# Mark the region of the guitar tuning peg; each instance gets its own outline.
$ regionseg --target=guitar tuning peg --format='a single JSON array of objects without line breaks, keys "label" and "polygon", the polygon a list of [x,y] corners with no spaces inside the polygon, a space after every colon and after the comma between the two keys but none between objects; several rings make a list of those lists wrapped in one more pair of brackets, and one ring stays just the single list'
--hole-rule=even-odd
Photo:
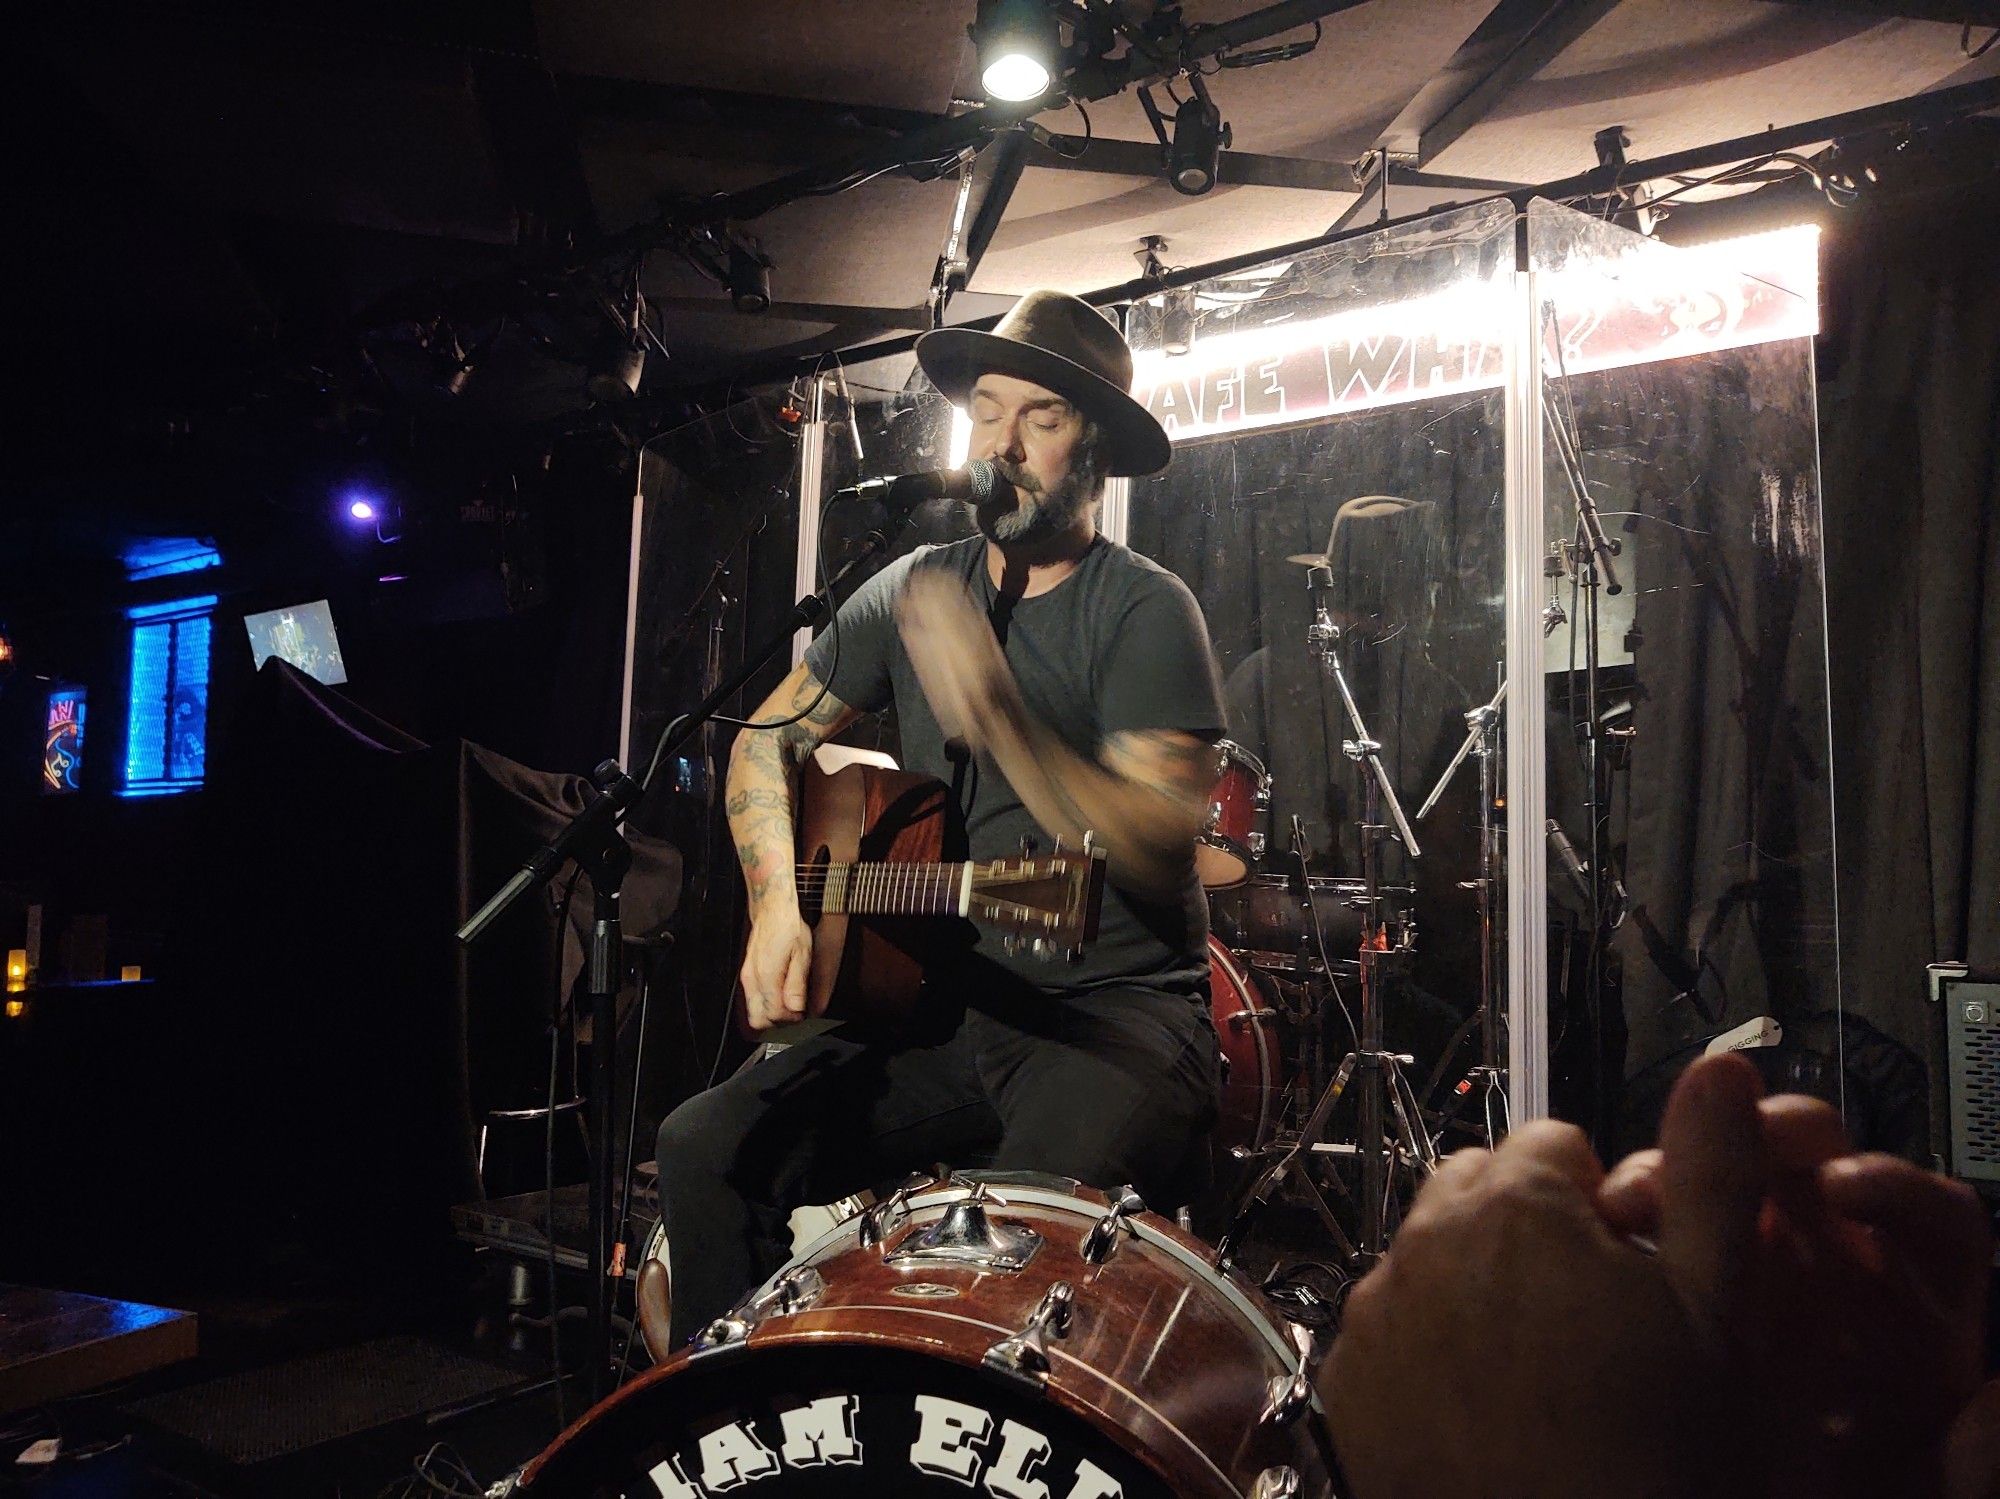
[{"label": "guitar tuning peg", "polygon": [[1039,847],[1039,842],[1033,834],[1024,834],[1021,838],[1019,844],[1021,855],[1025,858],[1033,858]]}]

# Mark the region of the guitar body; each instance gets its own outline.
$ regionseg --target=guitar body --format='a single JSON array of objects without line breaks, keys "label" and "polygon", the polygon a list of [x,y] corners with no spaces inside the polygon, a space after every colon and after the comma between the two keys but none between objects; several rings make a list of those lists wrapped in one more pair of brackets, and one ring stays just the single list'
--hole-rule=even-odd
[{"label": "guitar body", "polygon": [[926,964],[950,949],[964,928],[932,917],[862,916],[821,912],[814,892],[816,882],[802,872],[842,863],[925,864],[964,857],[964,840],[946,787],[934,778],[911,772],[854,764],[830,773],[809,761],[804,768],[797,818],[802,913],[814,934],[807,1000],[807,1016],[894,1028],[907,1023],[916,1007]]}]

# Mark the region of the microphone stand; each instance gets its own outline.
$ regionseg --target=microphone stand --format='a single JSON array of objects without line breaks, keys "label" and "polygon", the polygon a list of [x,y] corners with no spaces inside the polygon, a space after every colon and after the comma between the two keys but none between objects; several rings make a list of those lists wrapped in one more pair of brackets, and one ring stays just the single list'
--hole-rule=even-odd
[{"label": "microphone stand", "polygon": [[878,528],[855,541],[845,562],[820,590],[797,601],[786,623],[746,653],[743,663],[691,710],[669,721],[655,745],[643,783],[634,781],[613,759],[604,760],[592,771],[585,806],[551,842],[538,851],[456,932],[458,942],[468,947],[526,895],[548,882],[566,861],[573,860],[592,878],[593,916],[588,964],[593,1040],[588,1112],[594,1149],[587,1196],[589,1293],[587,1344],[587,1394],[593,1403],[608,1395],[612,1376],[611,1279],[622,1275],[624,1254],[612,1250],[613,1115],[616,1079],[615,1010],[622,941],[619,914],[620,885],[631,864],[631,851],[618,827],[645,794],[664,759],[689,741],[736,692],[786,648],[797,631],[815,626],[828,616],[835,591],[859,565],[888,550],[888,537]]},{"label": "microphone stand", "polygon": [[[1608,537],[1583,469],[1579,435],[1572,408],[1565,417],[1563,406],[1550,399],[1548,430],[1575,502],[1576,515],[1571,546],[1582,603],[1580,627],[1585,637],[1585,711],[1583,729],[1590,929],[1586,957],[1586,1002],[1590,1039],[1591,1136],[1601,1153],[1611,1135],[1611,1121],[1605,1117],[1607,1097],[1603,1015],[1604,960],[1608,934],[1608,843],[1602,779],[1602,725],[1599,714],[1599,591],[1615,596],[1624,590],[1615,565],[1622,544]],[[1565,398],[1568,378],[1553,303],[1543,303],[1543,316],[1549,325]]]},{"label": "microphone stand", "polygon": [[1495,813],[1498,790],[1497,772],[1503,708],[1507,692],[1503,666],[1501,685],[1490,700],[1464,714],[1469,732],[1415,816],[1420,822],[1435,808],[1468,756],[1477,756],[1480,806],[1478,877],[1459,886],[1476,891],[1479,922],[1480,987],[1477,1020],[1481,1041],[1480,1061],[1465,1078],[1481,1088],[1485,1139],[1489,1147],[1497,1145],[1502,1130],[1496,1126],[1495,1098],[1504,1119],[1507,1107],[1505,1087],[1506,1069],[1502,1060],[1497,938],[1499,898],[1504,889],[1502,836]]}]

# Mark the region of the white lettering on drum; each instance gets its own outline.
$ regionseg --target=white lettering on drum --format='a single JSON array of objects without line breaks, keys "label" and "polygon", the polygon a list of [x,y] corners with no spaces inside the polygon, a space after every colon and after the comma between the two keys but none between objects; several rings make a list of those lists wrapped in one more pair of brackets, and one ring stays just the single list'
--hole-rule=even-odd
[{"label": "white lettering on drum", "polygon": [[649,1477],[659,1492],[661,1499],[704,1499],[703,1492],[698,1486],[688,1481],[677,1458],[667,1458],[649,1470]]},{"label": "white lettering on drum", "polygon": [[1064,1499],[1122,1499],[1122,1485],[1086,1459],[1079,1461],[1076,1480]]},{"label": "white lettering on drum", "polygon": [[862,1463],[864,1450],[856,1434],[860,1397],[835,1395],[817,1399],[805,1406],[782,1411],[783,1443],[779,1453],[786,1466],[796,1468]]},{"label": "white lettering on drum", "polygon": [[1047,1437],[1008,1419],[1002,1424],[1000,1448],[984,1480],[986,1489],[1002,1499],[1049,1499],[1050,1491],[1047,1484],[1032,1476],[1033,1472],[1048,1456],[1051,1447]]},{"label": "white lettering on drum", "polygon": [[913,1404],[922,1425],[909,1453],[909,1461],[920,1470],[972,1487],[978,1479],[983,1459],[976,1449],[986,1441],[992,1430],[992,1417],[986,1410],[939,1397],[917,1395]]},{"label": "white lettering on drum", "polygon": [[699,1447],[702,1460],[701,1484],[709,1494],[726,1493],[753,1481],[771,1476],[781,1470],[778,1459],[746,1423],[731,1423],[710,1432],[700,1439]]}]

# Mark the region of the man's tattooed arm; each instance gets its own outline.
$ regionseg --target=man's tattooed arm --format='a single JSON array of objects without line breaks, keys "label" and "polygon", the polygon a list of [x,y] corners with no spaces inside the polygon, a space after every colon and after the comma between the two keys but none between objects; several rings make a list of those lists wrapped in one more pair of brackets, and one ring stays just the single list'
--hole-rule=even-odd
[{"label": "man's tattooed arm", "polygon": [[799,664],[751,716],[753,722],[788,719],[814,705],[798,722],[771,729],[741,729],[731,751],[725,806],[733,839],[743,868],[753,919],[771,900],[796,900],[794,812],[799,770],[816,748],[860,715],[821,686],[804,663]]}]

